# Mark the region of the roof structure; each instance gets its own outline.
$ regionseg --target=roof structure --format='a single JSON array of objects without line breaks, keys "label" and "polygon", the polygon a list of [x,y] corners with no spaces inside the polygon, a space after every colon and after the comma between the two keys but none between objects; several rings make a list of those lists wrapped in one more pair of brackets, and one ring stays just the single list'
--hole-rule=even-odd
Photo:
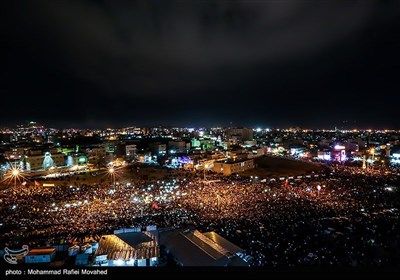
[{"label": "roof structure", "polygon": [[142,243],[147,243],[153,241],[153,239],[148,235],[142,232],[135,232],[131,233],[125,233],[117,234],[115,235],[129,245],[135,248],[139,248],[140,247]]},{"label": "roof structure", "polygon": [[232,254],[242,253],[245,251],[231,242],[227,240],[215,232],[205,232],[207,233],[203,233],[206,237],[210,239],[214,242],[218,244],[224,248]]},{"label": "roof structure", "polygon": [[155,231],[151,232],[133,232],[117,234],[107,235],[102,236],[100,241],[98,250],[96,251],[96,255],[107,255],[109,260],[113,260],[122,259],[127,261],[131,259],[147,259],[155,257],[159,257],[160,253],[159,250],[158,239]]},{"label": "roof structure", "polygon": [[43,248],[37,248],[31,249],[27,255],[29,256],[32,255],[42,255],[51,254],[56,251],[56,248],[54,247],[45,247]]},{"label": "roof structure", "polygon": [[244,252],[244,250],[233,244],[216,233],[214,232],[209,232],[205,234],[201,233],[197,230],[193,229],[173,229],[160,232],[160,243],[166,246],[167,250],[171,253],[179,264],[185,266],[247,266],[249,265],[236,254],[240,252]]}]

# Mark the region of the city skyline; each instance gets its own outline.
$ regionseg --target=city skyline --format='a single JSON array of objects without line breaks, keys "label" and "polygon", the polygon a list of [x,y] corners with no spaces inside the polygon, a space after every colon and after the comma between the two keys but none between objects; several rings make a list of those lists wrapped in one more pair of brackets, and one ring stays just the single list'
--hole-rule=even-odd
[{"label": "city skyline", "polygon": [[133,124],[109,126],[85,127],[80,127],[79,125],[73,126],[52,126],[49,122],[26,121],[22,122],[17,122],[7,125],[0,125],[0,129],[13,130],[32,128],[52,129],[59,130],[86,130],[90,131],[115,130],[115,131],[133,128],[142,128],[155,129],[159,128],[172,129],[180,129],[192,131],[192,130],[213,129],[242,128],[247,128],[256,131],[286,130],[291,131],[332,131],[357,132],[368,131],[372,132],[385,131],[389,132],[392,131],[399,131],[400,129],[379,127],[378,128],[353,126],[347,122],[343,122],[341,126],[327,127],[313,127],[291,126],[274,126],[252,125],[243,125],[231,122],[227,124],[220,123],[221,125],[206,126],[204,125],[191,125],[187,126],[160,124],[149,125]]},{"label": "city skyline", "polygon": [[[16,262],[10,262],[10,257],[4,258],[3,263],[45,267],[47,272],[59,271],[59,274],[70,275],[71,271],[62,267],[74,267],[107,273],[108,268],[159,267],[189,266],[218,267],[242,266],[251,269],[320,267],[339,268],[345,265],[360,268],[370,267],[376,269],[397,264],[399,223],[400,143],[400,130],[340,130],[221,128],[202,128],[130,127],[118,129],[61,129],[47,128],[40,123],[31,122],[16,128],[0,129],[0,199],[1,205],[0,248],[13,248],[10,254],[27,254]],[[42,270],[28,269],[26,274]],[[18,239],[14,239],[17,229],[20,233]]]},{"label": "city skyline", "polygon": [[16,4],[11,1],[6,4],[8,12],[5,19],[2,72],[0,87],[3,105],[0,111],[0,126],[11,126],[32,119],[53,127],[101,128],[135,125],[146,126],[162,125],[188,127],[236,126],[329,128],[340,127],[367,129],[398,129],[397,112],[399,82],[396,73],[400,60],[398,31],[400,26],[399,3],[395,1],[285,1],[280,3],[273,1],[171,1],[123,2],[113,3],[109,1],[44,1],[40,4],[26,1]]}]

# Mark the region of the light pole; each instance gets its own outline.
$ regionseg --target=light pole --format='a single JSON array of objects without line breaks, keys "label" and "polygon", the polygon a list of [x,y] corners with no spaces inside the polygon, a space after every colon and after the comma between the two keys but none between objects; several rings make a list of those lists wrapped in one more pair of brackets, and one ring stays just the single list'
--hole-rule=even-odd
[{"label": "light pole", "polygon": [[11,179],[14,179],[14,186],[16,189],[17,182],[17,178],[19,178],[21,174],[20,175],[20,170],[18,168],[14,167],[11,170],[10,175]]},{"label": "light pole", "polygon": [[371,161],[370,166],[372,166],[374,162],[374,158],[375,150],[376,149],[372,148],[370,150],[371,157]]},{"label": "light pole", "polygon": [[111,166],[108,170],[108,171],[112,178],[113,186],[115,189],[115,169],[112,167]]},{"label": "light pole", "polygon": [[16,180],[19,175],[19,171],[16,169],[15,168],[12,172],[12,174],[14,178],[14,187],[16,187]]},{"label": "light pole", "polygon": [[321,191],[321,186],[319,185],[317,185],[318,195],[319,198],[320,189]]}]

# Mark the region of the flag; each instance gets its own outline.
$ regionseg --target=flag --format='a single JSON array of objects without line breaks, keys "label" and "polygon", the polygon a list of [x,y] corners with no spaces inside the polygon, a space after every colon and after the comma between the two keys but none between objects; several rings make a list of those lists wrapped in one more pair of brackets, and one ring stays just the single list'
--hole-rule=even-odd
[{"label": "flag", "polygon": [[153,202],[152,205],[155,209],[159,209],[159,207],[157,203],[155,202]]},{"label": "flag", "polygon": [[288,185],[288,180],[286,178],[284,185],[284,187],[287,187]]}]

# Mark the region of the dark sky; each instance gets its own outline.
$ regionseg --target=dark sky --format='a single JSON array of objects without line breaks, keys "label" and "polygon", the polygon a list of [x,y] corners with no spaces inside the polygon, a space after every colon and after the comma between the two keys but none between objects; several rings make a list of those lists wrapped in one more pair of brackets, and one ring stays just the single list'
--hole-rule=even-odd
[{"label": "dark sky", "polygon": [[400,128],[399,107],[400,101],[400,1],[351,1],[300,1],[220,1],[170,0],[148,1],[85,0],[79,1],[10,1],[2,1],[0,85],[1,97],[0,126],[22,123],[26,120],[36,120],[48,126],[59,127],[120,127],[128,125],[161,125],[196,126],[235,125],[273,127],[299,126],[312,128],[342,126],[344,121],[347,126],[362,128]]}]

